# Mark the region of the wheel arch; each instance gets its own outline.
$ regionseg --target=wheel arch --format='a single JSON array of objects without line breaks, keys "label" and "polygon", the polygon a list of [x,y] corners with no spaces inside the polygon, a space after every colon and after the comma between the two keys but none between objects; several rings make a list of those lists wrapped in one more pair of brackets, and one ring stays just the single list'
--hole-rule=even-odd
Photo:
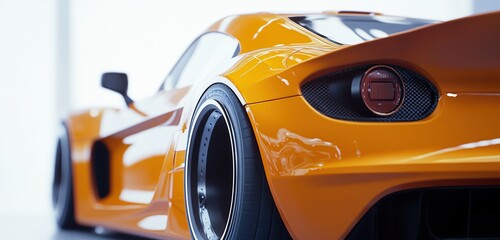
[{"label": "wheel arch", "polygon": [[[200,95],[195,98],[196,102],[193,102],[192,108],[194,108],[190,111],[189,126],[185,130],[184,134],[186,135],[185,140],[185,144],[189,145],[190,142],[196,140],[192,140],[192,137],[196,137],[199,133],[194,134],[200,129],[196,129],[197,115],[200,111],[204,110],[204,102],[211,99],[210,95],[205,95],[214,86],[218,85],[233,93],[238,100],[234,102],[233,106],[239,104],[243,111],[240,116],[245,116],[248,120],[247,128],[243,128],[246,132],[250,131],[253,135],[256,147],[254,152],[260,156],[262,153],[261,148],[257,134],[255,126],[254,117],[251,112],[238,89],[231,81],[225,79],[225,81],[215,81],[205,85],[206,87],[204,91],[200,91]],[[187,168],[190,154],[189,151],[191,150],[187,146],[185,150],[184,161],[184,167]],[[266,182],[268,181],[268,173],[267,169],[263,166],[262,170],[263,176]],[[241,149],[246,148],[248,151],[248,143],[241,143]],[[244,156],[244,158],[254,158],[246,154],[242,153],[241,155],[238,153],[239,156]],[[185,185],[188,181],[189,175],[184,176]],[[259,158],[260,164],[264,165],[263,159],[259,157]],[[274,195],[271,190],[270,196],[274,201]],[[187,192],[184,193],[186,200],[188,197]],[[186,211],[189,206],[186,204]],[[277,212],[278,219],[280,214]],[[229,119],[234,117],[226,117]],[[219,96],[217,93],[215,96]],[[233,96],[234,101],[236,99]],[[223,109],[222,105],[220,109]],[[232,115],[237,118],[236,115]],[[224,112],[224,110],[220,110]],[[234,132],[231,134],[235,134]]]}]

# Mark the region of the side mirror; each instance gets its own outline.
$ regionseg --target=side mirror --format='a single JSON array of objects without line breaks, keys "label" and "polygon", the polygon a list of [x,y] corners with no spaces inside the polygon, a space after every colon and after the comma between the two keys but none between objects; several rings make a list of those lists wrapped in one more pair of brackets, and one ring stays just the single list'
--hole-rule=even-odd
[{"label": "side mirror", "polygon": [[133,100],[129,97],[127,93],[128,85],[128,78],[126,74],[124,73],[111,72],[107,72],[102,75],[101,81],[101,85],[102,87],[116,92],[122,95],[127,105],[133,103]]}]

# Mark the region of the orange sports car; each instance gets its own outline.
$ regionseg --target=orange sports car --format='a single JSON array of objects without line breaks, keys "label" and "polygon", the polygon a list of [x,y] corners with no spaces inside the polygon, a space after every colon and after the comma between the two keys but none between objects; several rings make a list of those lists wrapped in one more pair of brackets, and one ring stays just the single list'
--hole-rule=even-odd
[{"label": "orange sports car", "polygon": [[175,239],[449,239],[500,239],[500,11],[441,23],[433,21],[358,12],[326,12],[316,14],[280,14],[262,13],[227,17],[214,24],[192,43],[173,68],[156,94],[147,99],[134,101],[127,94],[127,75],[123,73],[104,73],[101,85],[122,95],[128,106],[122,109],[92,109],[71,115],[63,121],[56,158],[53,197],[59,227],[98,226],[145,237]]}]

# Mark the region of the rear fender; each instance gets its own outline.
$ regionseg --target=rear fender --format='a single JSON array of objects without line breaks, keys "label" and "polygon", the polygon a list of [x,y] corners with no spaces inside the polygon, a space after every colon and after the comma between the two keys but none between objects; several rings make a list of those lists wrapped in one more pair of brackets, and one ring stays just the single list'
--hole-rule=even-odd
[{"label": "rear fender", "polygon": [[[500,77],[500,49],[497,45],[500,41],[500,32],[496,24],[500,21],[500,12],[494,12],[426,26],[387,37],[355,45],[338,48],[322,47],[330,52],[325,54],[325,51],[316,50],[312,51],[310,47],[300,49],[289,56],[286,60],[285,68],[268,74],[262,73],[260,78],[242,78],[234,69],[226,74],[241,92],[248,104],[301,95],[300,86],[306,82],[328,73],[357,66],[373,64],[387,64],[398,65],[414,71],[425,77],[436,85],[441,93],[496,93],[500,91],[498,81]],[[245,74],[250,75],[250,71],[270,71],[274,69],[269,67],[265,69],[249,69]],[[300,63],[292,63],[295,57],[299,57]]]}]

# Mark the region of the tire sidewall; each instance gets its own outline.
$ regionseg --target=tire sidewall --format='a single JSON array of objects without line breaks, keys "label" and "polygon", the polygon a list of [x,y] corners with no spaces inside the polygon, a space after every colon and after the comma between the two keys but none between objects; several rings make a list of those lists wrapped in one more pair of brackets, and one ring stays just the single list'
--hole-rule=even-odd
[{"label": "tire sidewall", "polygon": [[68,133],[65,125],[61,126],[59,141],[60,147],[59,149],[60,153],[59,165],[60,163],[60,177],[59,188],[54,191],[58,191],[57,198],[55,205],[55,213],[57,222],[60,227],[66,229],[75,227],[76,225],[74,218],[73,190],[72,172],[70,146]]},{"label": "tire sidewall", "polygon": [[[233,139],[234,149],[236,152],[235,162],[233,163],[235,167],[235,188],[234,197],[231,215],[229,217],[229,225],[227,228],[224,239],[238,239],[239,234],[237,230],[238,230],[241,221],[244,198],[245,177],[245,150],[243,142],[243,128],[249,126],[242,126],[248,121],[244,113],[243,108],[237,98],[226,85],[216,84],[208,88],[198,103],[194,112],[195,114],[202,110],[200,108],[206,101],[213,100],[220,104],[225,112]],[[188,179],[189,173],[186,171],[190,171],[189,164],[190,149],[189,145],[193,143],[192,139],[189,139],[186,157],[185,181],[186,201],[186,208],[191,208],[188,185],[190,184]],[[189,130],[189,137],[192,138],[195,129],[191,129],[196,125],[197,118],[193,118]],[[196,240],[198,236],[200,234],[200,230],[191,229],[193,225],[189,223],[190,230]],[[190,223],[192,215],[187,217]]]}]

